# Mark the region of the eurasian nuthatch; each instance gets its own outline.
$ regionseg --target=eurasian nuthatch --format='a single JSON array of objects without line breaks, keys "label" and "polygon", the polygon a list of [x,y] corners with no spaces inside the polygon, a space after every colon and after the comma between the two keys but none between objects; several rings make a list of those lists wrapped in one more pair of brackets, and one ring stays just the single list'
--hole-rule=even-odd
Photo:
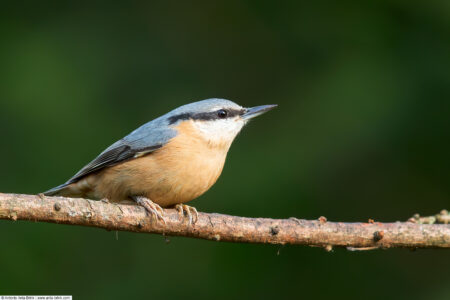
[{"label": "eurasian nuthatch", "polygon": [[164,221],[162,207],[175,206],[182,213],[186,212],[191,221],[192,213],[197,214],[195,208],[182,204],[198,197],[207,191],[216,181],[221,173],[227,153],[234,139],[248,120],[274,108],[277,105],[267,105],[250,108],[244,108],[231,101],[223,99],[208,99],[181,106],[164,115],[145,124],[110,146],[65,183],[44,193],[49,196],[57,195],[71,197],[80,197],[94,199],[107,199],[113,202],[119,202],[130,199],[142,206],[158,219]]}]

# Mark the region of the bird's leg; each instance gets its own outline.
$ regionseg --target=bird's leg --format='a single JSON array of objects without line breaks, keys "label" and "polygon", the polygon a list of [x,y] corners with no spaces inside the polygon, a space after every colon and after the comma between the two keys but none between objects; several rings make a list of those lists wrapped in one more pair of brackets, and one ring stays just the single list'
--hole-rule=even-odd
[{"label": "bird's leg", "polygon": [[132,199],[138,204],[144,207],[148,213],[155,217],[156,220],[160,220],[165,224],[166,224],[165,220],[163,216],[164,215],[164,211],[160,206],[149,199],[145,197],[141,196],[133,196]]},{"label": "bird's leg", "polygon": [[181,204],[177,204],[175,207],[181,216],[183,217],[186,215],[188,218],[189,224],[195,224],[198,220],[198,213],[195,207],[190,206],[180,203]]}]

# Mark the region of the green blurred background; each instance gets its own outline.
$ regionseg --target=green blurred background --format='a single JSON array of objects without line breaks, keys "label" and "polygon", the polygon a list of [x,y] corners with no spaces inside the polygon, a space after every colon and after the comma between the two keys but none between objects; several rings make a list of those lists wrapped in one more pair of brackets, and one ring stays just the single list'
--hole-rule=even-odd
[{"label": "green blurred background", "polygon": [[[191,204],[203,211],[246,216],[283,218],[294,217],[314,219],[322,215],[334,221],[365,221],[370,218],[380,221],[406,220],[415,213],[432,214],[450,206],[450,1],[327,1],[276,2],[272,1],[173,1],[88,2],[44,1],[3,3],[0,15],[0,126],[2,134],[0,191],[36,194],[65,181],[107,146],[142,124],[180,105],[211,97],[229,98],[244,106],[277,103],[280,107],[248,124],[232,146],[221,178],[211,190]],[[450,252],[435,250],[390,250],[354,253],[341,249],[328,253],[319,248],[219,243],[185,238],[171,238],[168,244],[162,236],[108,231],[91,228],[39,223],[0,221],[0,294],[73,294],[77,299],[170,298],[251,298],[450,299]]]}]

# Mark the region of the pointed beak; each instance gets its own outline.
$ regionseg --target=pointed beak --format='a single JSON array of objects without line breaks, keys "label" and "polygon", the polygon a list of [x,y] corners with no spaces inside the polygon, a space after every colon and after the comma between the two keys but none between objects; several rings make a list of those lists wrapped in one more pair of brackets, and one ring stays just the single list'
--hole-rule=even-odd
[{"label": "pointed beak", "polygon": [[247,108],[242,116],[241,115],[242,119],[247,120],[251,119],[260,115],[270,110],[271,110],[278,106],[275,104],[273,105],[266,105],[258,106],[250,108]]}]

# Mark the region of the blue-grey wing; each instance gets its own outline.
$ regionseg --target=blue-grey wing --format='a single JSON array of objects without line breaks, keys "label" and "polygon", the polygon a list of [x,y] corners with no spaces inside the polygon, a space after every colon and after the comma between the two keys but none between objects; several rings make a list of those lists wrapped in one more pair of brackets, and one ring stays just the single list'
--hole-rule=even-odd
[{"label": "blue-grey wing", "polygon": [[107,167],[115,165],[130,159],[136,158],[150,153],[162,147],[172,138],[177,134],[176,130],[162,124],[157,119],[142,126],[131,133],[127,136],[111,145],[92,161],[84,167],[64,184],[49,191],[49,195],[54,190],[75,182],[87,175]]}]

